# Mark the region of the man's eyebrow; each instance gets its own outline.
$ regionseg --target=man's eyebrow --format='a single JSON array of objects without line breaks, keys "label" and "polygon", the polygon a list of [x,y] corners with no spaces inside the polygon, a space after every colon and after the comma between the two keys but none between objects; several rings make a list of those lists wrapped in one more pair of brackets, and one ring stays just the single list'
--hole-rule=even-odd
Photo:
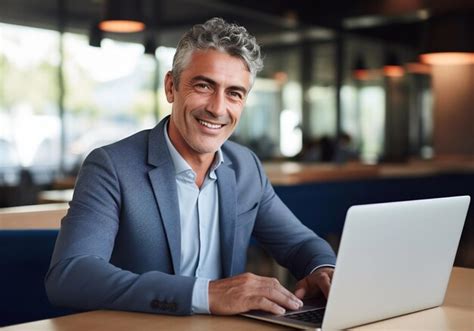
[{"label": "man's eyebrow", "polygon": [[246,94],[247,96],[247,89],[242,86],[231,86],[227,89],[239,91],[243,93],[245,97]]},{"label": "man's eyebrow", "polygon": [[[200,75],[194,77],[190,80],[193,82],[202,81],[204,81],[214,86],[218,85],[217,82],[206,76]],[[247,90],[245,87],[236,85],[234,86],[227,87],[228,90],[236,90],[241,92],[245,95],[246,95],[248,91]]]},{"label": "man's eyebrow", "polygon": [[208,77],[200,75],[194,77],[190,80],[193,82],[202,81],[204,81],[212,85],[217,85],[217,83],[213,80]]}]

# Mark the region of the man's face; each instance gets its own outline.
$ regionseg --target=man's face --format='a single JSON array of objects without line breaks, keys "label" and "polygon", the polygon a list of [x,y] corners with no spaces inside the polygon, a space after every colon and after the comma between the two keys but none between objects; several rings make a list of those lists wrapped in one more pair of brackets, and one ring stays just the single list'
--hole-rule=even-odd
[{"label": "man's face", "polygon": [[165,83],[166,94],[168,102],[173,103],[171,118],[169,125],[169,135],[174,145],[183,157],[215,153],[233,132],[237,125],[244,107],[246,98],[251,86],[251,75],[242,59],[214,50],[198,51],[193,53],[186,68],[182,71],[178,87],[173,84],[171,73],[166,74]]}]

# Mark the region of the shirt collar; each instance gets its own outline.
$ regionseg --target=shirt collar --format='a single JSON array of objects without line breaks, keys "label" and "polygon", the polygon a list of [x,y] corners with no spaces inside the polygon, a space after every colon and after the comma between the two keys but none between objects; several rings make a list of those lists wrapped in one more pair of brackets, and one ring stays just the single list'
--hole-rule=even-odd
[{"label": "shirt collar", "polygon": [[[172,159],[175,170],[176,175],[189,171],[195,172],[192,169],[186,161],[175,148],[170,139],[167,130],[168,132],[169,119],[165,125],[164,132],[165,140]],[[215,170],[224,162],[223,155],[221,148],[217,150],[216,156],[210,168],[209,175],[212,179],[216,179]]]},{"label": "shirt collar", "polygon": [[224,162],[222,150],[219,148],[217,151],[216,156],[212,165],[211,166],[209,173],[209,177],[212,179],[216,179],[217,177],[215,173],[215,170]]}]

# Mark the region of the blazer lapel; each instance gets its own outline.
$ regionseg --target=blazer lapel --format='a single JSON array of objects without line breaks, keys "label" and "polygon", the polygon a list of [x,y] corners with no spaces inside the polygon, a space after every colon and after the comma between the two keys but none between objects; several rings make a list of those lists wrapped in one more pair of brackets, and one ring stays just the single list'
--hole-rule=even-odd
[{"label": "blazer lapel", "polygon": [[157,167],[151,170],[148,173],[150,179],[167,238],[174,271],[175,274],[180,274],[181,239],[179,210],[177,188],[175,178],[175,171],[166,143],[164,136],[164,128],[167,118],[165,118],[150,133],[148,145],[148,163]]},{"label": "blazer lapel", "polygon": [[233,273],[234,243],[236,216],[236,182],[234,170],[225,162],[216,170],[217,176],[217,181],[219,193],[219,207],[220,229],[221,265],[222,263],[223,277],[230,277]]}]

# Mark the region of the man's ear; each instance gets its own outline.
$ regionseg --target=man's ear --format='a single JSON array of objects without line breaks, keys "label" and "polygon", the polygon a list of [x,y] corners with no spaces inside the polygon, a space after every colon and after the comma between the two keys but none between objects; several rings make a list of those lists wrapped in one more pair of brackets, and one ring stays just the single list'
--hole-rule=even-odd
[{"label": "man's ear", "polygon": [[174,84],[171,71],[168,71],[165,77],[164,85],[165,89],[165,92],[167,100],[169,103],[173,103],[174,101]]}]

